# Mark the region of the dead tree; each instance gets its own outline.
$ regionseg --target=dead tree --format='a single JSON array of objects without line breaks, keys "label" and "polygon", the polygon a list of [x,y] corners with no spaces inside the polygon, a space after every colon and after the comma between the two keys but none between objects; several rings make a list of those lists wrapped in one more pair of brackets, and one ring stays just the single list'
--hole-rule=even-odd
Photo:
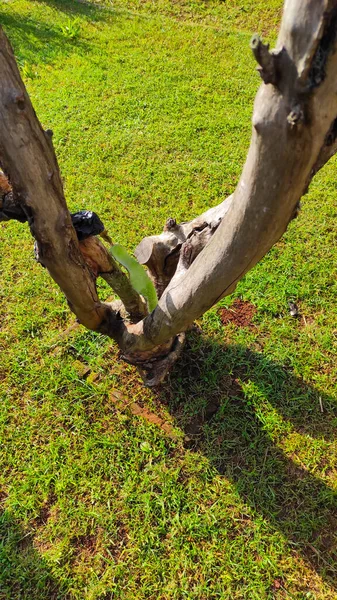
[{"label": "dead tree", "polygon": [[[9,43],[4,33],[0,31],[0,165],[8,179],[0,201],[0,213],[9,219],[14,213],[28,223],[38,249],[39,259],[65,294],[71,309],[85,327],[111,337],[117,342],[125,359],[139,366],[147,375],[147,383],[154,385],[160,381],[180,352],[185,332],[192,322],[222,298],[232,292],[239,281],[283,235],[314,175],[337,150],[337,0],[286,0],[276,48],[272,51],[255,35],[250,46],[259,65],[258,70],[263,81],[255,99],[251,143],[242,174],[234,194],[222,203],[189,222],[177,224],[173,218],[169,218],[162,233],[142,240],[134,252],[138,261],[147,267],[156,285],[159,301],[155,309],[148,315],[144,300],[131,284],[128,277],[95,235],[79,242],[66,204],[60,175],[50,135],[43,130],[36,116],[21,78]],[[122,300],[118,304],[99,301],[95,284],[97,276],[103,276]]]}]

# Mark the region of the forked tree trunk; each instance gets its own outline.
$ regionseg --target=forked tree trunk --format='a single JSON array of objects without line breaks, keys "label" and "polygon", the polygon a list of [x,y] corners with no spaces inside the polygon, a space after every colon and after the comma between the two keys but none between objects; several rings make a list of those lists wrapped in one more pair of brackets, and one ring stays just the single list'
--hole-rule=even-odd
[{"label": "forked tree trunk", "polygon": [[[118,307],[98,301],[94,277],[107,271],[105,260],[111,260],[102,245],[99,259],[105,266],[90,259],[91,243],[81,250],[67,209],[56,159],[49,136],[45,135],[35,114],[21,79],[10,47],[3,33],[0,38],[0,162],[12,185],[14,201],[19,203],[28,220],[33,235],[37,241],[42,262],[65,294],[71,308],[83,325],[114,338],[127,359],[151,371],[151,383],[157,383],[178,355],[182,344],[181,332],[220,299],[234,290],[237,283],[266,253],[282,236],[313,176],[337,150],[337,0],[286,0],[281,27],[275,50],[271,53],[256,35],[252,40],[251,47],[259,66],[262,83],[255,100],[251,144],[239,183],[233,195],[229,199],[190,222],[177,225],[173,218],[169,219],[162,234],[144,239],[135,250],[139,262],[146,264],[156,284],[160,300],[154,311],[137,322],[122,318]],[[144,305],[116,265],[112,265],[110,283],[116,288],[116,278],[124,284],[117,290],[134,321],[144,315]],[[130,307],[129,295],[134,297]]]}]

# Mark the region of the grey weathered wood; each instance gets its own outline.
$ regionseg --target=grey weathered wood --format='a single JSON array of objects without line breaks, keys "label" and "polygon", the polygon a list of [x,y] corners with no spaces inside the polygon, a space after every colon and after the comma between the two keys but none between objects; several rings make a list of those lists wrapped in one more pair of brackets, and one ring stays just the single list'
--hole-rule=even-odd
[{"label": "grey weathered wood", "polygon": [[254,35],[251,41],[250,46],[255,58],[257,62],[260,66],[257,69],[265,84],[270,83],[277,85],[279,77],[278,70],[278,63],[280,55],[278,54],[269,52],[269,44],[264,44],[258,35]]},{"label": "grey weathered wood", "polygon": [[0,131],[0,162],[4,172],[8,174],[16,197],[28,218],[30,229],[38,243],[39,253],[50,274],[65,294],[72,309],[83,324],[92,329],[96,329],[103,319],[106,308],[100,303],[96,292],[94,280],[82,257],[64,197],[62,183],[55,155],[50,138],[44,132],[36,116],[22,81],[10,46],[4,33],[0,29],[0,104],[1,108]]},{"label": "grey weathered wood", "polygon": [[[179,262],[181,250],[183,245],[186,241],[194,236],[194,247],[198,246],[198,251],[195,249],[195,255],[202,250],[220,223],[225,214],[228,212],[231,203],[232,195],[218,205],[209,209],[199,216],[190,221],[177,224],[174,218],[168,219],[165,225],[164,230],[161,234],[143,238],[135,250],[135,255],[140,264],[146,265],[152,277],[157,290],[158,297],[160,298],[176,271]],[[196,237],[198,237],[198,244],[196,244]],[[200,236],[196,235],[200,232]],[[207,228],[208,231],[203,231]]]},{"label": "grey weathered wood", "polygon": [[[241,177],[228,211],[208,244],[182,276],[173,277],[165,290],[155,311],[131,330],[136,335],[129,347],[129,351],[160,343],[168,337],[186,329],[191,322],[202,314],[220,299],[234,290],[237,283],[266,253],[282,236],[302,195],[306,190],[317,161],[327,160],[331,154],[326,152],[326,139],[337,114],[337,78],[336,25],[337,1],[286,0],[281,28],[275,51],[280,54],[278,85],[262,84],[255,99],[251,145]],[[124,344],[130,338],[126,329]]]}]

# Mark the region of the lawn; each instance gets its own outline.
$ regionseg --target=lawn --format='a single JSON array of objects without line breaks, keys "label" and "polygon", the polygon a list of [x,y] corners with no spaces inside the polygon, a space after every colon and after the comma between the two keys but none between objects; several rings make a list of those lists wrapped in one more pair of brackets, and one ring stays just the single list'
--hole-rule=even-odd
[{"label": "lawn", "polygon": [[[284,237],[238,286],[236,292],[204,315],[189,334],[184,354],[164,385],[154,392],[144,388],[135,369],[119,361],[117,347],[109,340],[77,326],[61,293],[33,257],[32,240],[27,227],[18,223],[1,223],[0,260],[0,399],[0,600],[194,600],[337,599],[337,403],[336,162],[335,158],[317,175],[302,203],[302,209]],[[186,221],[233,192],[249,146],[252,107],[259,80],[249,48],[250,37],[256,30],[272,43],[280,20],[282,1],[120,0],[91,4],[68,0],[1,0],[0,21],[9,36],[37,114],[45,128],[51,128],[70,210],[89,208],[98,212],[113,240],[132,250],[144,236],[161,230],[168,216]],[[298,304],[299,317],[289,315],[289,300]],[[110,294],[105,285],[100,285],[101,298]]]}]

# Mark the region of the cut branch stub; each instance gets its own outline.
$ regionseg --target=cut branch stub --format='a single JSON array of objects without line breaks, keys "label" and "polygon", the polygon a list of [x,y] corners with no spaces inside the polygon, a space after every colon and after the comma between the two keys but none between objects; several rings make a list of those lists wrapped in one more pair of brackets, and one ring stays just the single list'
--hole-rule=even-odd
[{"label": "cut branch stub", "polygon": [[287,121],[289,124],[291,129],[298,125],[304,121],[304,112],[300,104],[296,104],[287,116]]},{"label": "cut branch stub", "polygon": [[135,255],[139,263],[147,266],[157,291],[158,298],[160,298],[168,284],[174,274],[179,258],[179,253],[181,246],[182,240],[178,238],[176,234],[170,231],[165,231],[159,236],[145,237],[135,250]]},{"label": "cut branch stub", "polygon": [[269,49],[269,44],[264,44],[260,38],[256,33],[252,38],[250,44],[251,49],[255,58],[257,62],[260,66],[257,69],[259,73],[265,84],[271,84],[275,85],[278,83],[277,60],[278,55],[270,52]]},{"label": "cut branch stub", "polygon": [[[232,201],[232,195],[218,205],[207,210],[206,212],[190,221],[177,224],[175,219],[169,218],[166,222],[163,233],[156,235],[144,238],[136,248],[134,253],[140,263],[147,266],[156,286],[158,297],[160,298],[166,288],[177,270],[182,246],[191,236],[194,232],[199,232],[207,226],[209,228],[208,237],[204,231],[203,236],[199,236],[198,248],[200,252],[216,229],[229,209]],[[197,255],[195,251],[193,260]]]}]

